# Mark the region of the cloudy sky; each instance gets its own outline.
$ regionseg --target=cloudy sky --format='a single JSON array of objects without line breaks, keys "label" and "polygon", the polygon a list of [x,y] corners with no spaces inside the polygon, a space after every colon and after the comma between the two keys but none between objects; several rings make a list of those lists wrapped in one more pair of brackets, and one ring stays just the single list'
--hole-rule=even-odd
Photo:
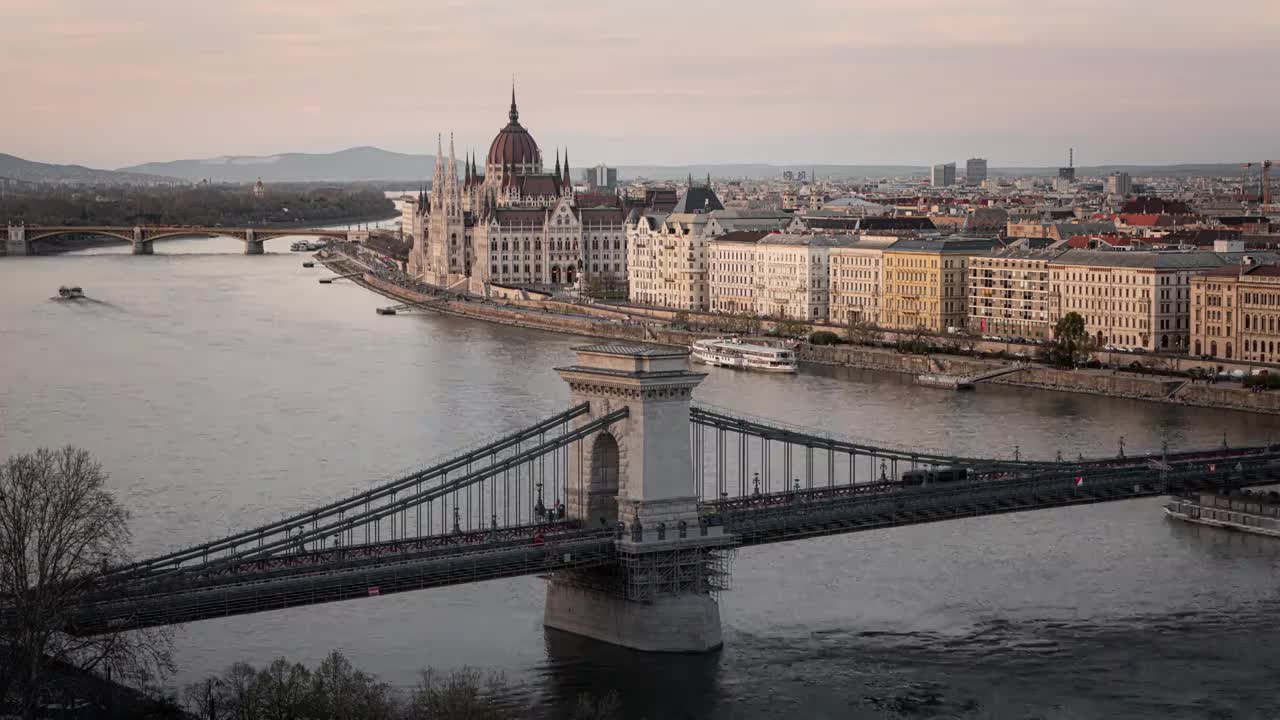
[{"label": "cloudy sky", "polygon": [[700,162],[845,163],[930,163],[986,155],[995,166],[1060,164],[1074,145],[1078,164],[1201,162],[1280,158],[1280,1],[1260,0],[646,0],[30,0],[0,0],[0,78],[6,105],[0,127],[0,151],[38,160],[116,167],[153,160],[294,151],[323,152],[365,144],[403,152],[433,152],[436,132],[455,133],[458,145],[483,151],[505,121],[511,77],[515,73],[522,120],[547,154],[567,144],[576,164],[679,164]]}]

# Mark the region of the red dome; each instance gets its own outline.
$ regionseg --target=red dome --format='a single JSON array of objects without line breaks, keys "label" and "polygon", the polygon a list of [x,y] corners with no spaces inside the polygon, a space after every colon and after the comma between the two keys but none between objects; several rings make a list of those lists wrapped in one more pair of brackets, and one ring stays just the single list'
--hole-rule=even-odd
[{"label": "red dome", "polygon": [[508,125],[502,129],[492,142],[487,157],[487,165],[493,166],[512,165],[533,165],[539,163],[539,153],[538,146],[526,129],[522,127],[518,121],[518,113],[513,89]]}]

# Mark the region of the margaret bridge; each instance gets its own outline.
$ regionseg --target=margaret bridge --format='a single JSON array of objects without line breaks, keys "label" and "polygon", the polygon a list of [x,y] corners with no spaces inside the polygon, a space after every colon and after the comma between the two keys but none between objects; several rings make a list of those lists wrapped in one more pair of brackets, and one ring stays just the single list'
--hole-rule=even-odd
[{"label": "margaret bridge", "polygon": [[718,593],[728,589],[733,552],[757,545],[962,518],[1280,482],[1280,447],[1239,447],[1084,460],[961,457],[864,443],[693,403],[693,391],[704,376],[689,370],[684,349],[605,344],[576,347],[576,362],[557,370],[571,388],[572,404],[565,411],[378,487],[224,538],[103,571],[67,617],[66,631],[82,635],[216,618],[525,575],[548,577],[545,625],[644,651],[703,651],[721,645]]},{"label": "margaret bridge", "polygon": [[52,226],[7,224],[6,255],[15,256],[34,254],[36,243],[70,235],[94,235],[119,239],[132,245],[134,255],[152,255],[154,241],[187,237],[227,237],[239,240],[244,244],[244,255],[263,255],[265,242],[275,238],[290,236],[316,237],[351,242],[366,241],[371,231],[324,228],[235,228],[216,226],[177,225],[95,226]]}]

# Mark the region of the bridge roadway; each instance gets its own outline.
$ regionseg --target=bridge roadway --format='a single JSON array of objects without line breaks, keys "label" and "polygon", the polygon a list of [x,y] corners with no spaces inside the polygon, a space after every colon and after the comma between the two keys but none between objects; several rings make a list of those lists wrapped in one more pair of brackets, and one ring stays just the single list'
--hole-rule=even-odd
[{"label": "bridge roadway", "polygon": [[[74,613],[68,630],[79,635],[192,621],[567,569],[614,565],[621,528],[583,529],[571,521],[358,545],[259,558],[194,574],[128,579],[106,584]],[[1267,446],[1172,456],[1166,461],[1145,457],[1017,472],[917,487],[889,481],[750,496],[702,504],[701,515],[706,526],[720,526],[743,546],[962,518],[1220,489],[1280,483],[1280,452]]]}]

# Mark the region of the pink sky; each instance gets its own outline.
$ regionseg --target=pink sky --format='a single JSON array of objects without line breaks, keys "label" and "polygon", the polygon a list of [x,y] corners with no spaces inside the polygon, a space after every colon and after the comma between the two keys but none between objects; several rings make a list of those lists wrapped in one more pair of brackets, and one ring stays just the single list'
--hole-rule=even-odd
[{"label": "pink sky", "polygon": [[577,165],[723,162],[920,164],[986,156],[997,166],[1060,164],[1075,145],[1078,164],[1200,162],[1280,158],[1280,2],[1269,0],[792,0],[771,2],[488,0],[0,0],[0,84],[9,100],[0,130],[0,150],[31,159],[109,167],[188,157],[330,151],[360,144],[404,152],[433,152],[436,132],[455,132],[459,146],[484,150],[505,119],[510,77],[516,73],[522,120],[547,154],[567,144]]}]

